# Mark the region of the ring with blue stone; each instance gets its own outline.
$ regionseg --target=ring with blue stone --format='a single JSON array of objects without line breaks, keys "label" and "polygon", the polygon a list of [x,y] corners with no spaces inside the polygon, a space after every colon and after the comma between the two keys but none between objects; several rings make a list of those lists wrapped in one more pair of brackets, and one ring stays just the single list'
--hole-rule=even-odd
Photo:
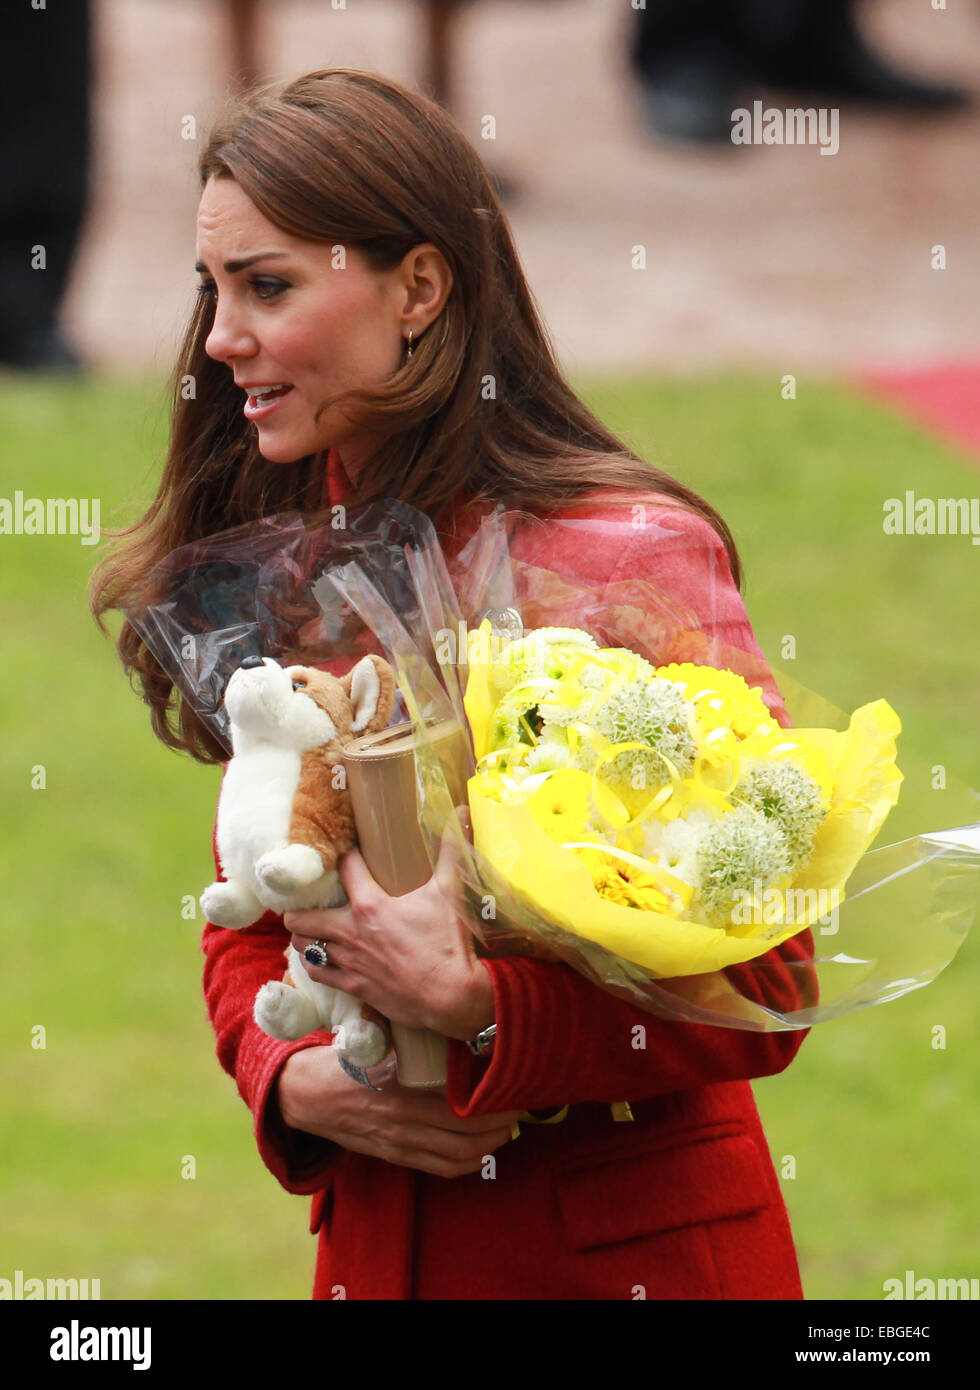
[{"label": "ring with blue stone", "polygon": [[306,961],[315,967],[321,967],[328,964],[328,954],[327,943],[320,938],[312,942],[305,948],[303,953]]}]

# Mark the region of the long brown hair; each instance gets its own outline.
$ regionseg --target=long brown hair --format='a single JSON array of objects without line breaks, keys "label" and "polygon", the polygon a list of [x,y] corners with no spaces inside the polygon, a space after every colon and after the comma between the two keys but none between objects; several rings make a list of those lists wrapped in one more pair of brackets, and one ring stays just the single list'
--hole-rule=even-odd
[{"label": "long brown hair", "polygon": [[[739,557],[727,524],[699,494],[635,455],[585,407],[564,378],[524,277],[508,224],[480,157],[438,103],[372,71],[340,68],[310,72],[283,87],[271,82],[233,100],[214,125],[198,165],[202,189],[210,177],[233,178],[266,218],[294,236],[357,247],[377,271],[392,269],[415,246],[428,241],[439,247],[453,272],[453,286],[439,317],[417,342],[412,355],[386,382],[346,394],[342,409],[355,426],[385,437],[358,481],[359,501],[398,497],[436,518],[457,494],[548,515],[597,490],[666,494],[706,518],[724,540],[736,584],[742,584]],[[100,559],[92,575],[88,601],[103,633],[103,615],[140,592],[140,581],[165,555],[185,543],[290,508],[315,515],[323,504],[324,453],[283,465],[263,459],[230,370],[204,351],[215,308],[202,298],[192,312],[167,390],[172,403],[169,448],[157,495],[139,522],[107,535],[126,540]],[[124,623],[116,645],[131,680],[138,679],[158,738],[208,764],[228,755],[182,698],[130,622]]]}]

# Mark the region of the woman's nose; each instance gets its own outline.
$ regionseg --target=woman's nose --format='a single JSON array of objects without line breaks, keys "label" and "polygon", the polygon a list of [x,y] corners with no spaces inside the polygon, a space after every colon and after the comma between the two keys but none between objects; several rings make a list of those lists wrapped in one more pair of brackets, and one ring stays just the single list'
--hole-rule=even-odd
[{"label": "woman's nose", "polygon": [[255,352],[257,345],[255,338],[240,315],[235,314],[233,308],[223,308],[219,305],[216,309],[212,327],[205,343],[205,352],[214,359],[220,361],[227,361],[230,357],[247,356]]}]

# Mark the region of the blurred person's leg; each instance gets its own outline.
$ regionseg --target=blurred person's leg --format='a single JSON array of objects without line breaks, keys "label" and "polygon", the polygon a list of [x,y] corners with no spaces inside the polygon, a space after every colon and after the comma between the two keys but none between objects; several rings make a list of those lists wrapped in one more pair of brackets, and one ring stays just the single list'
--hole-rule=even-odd
[{"label": "blurred person's leg", "polygon": [[259,80],[261,72],[258,56],[258,0],[226,0],[226,11],[232,80],[240,90],[246,90]]},{"label": "blurred person's leg", "polygon": [[[27,3],[4,9],[5,50],[9,57],[0,91],[0,157],[3,171],[0,204],[0,363],[28,369],[71,369],[80,366],[80,359],[58,331],[58,311],[66,287],[85,212],[90,154],[90,97],[91,29],[89,0],[72,0],[71,4],[37,10]],[[41,255],[33,248],[43,248],[44,268],[32,265]]]},{"label": "blurred person's leg", "polygon": [[646,122],[653,132],[671,140],[730,141],[732,110],[737,106],[741,72],[737,32],[732,12],[737,9],[737,0],[728,5],[717,0],[646,0],[645,8],[637,10],[629,58],[643,90]]},{"label": "blurred person's leg", "polygon": [[868,103],[925,109],[951,106],[967,99],[965,91],[903,73],[873,51],[860,32],[854,0],[741,0],[731,8],[739,23],[747,77],[778,87],[807,90]]},{"label": "blurred person's leg", "polygon": [[[454,116],[458,116],[455,106],[455,64],[456,22],[461,11],[472,0],[422,0],[422,86],[428,94]],[[500,200],[510,202],[520,195],[520,187],[510,175],[504,174],[489,161],[485,160],[489,176]]]},{"label": "blurred person's leg", "polygon": [[429,93],[437,102],[448,110],[452,110],[453,102],[452,28],[460,7],[459,0],[425,0],[426,43],[423,56],[424,72],[423,82]]}]

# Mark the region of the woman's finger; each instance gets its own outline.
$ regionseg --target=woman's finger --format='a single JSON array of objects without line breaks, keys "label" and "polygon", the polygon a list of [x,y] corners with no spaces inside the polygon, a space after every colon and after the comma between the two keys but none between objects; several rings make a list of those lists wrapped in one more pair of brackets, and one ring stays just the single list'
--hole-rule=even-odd
[{"label": "woman's finger", "polygon": [[322,1136],[349,1149],[390,1163],[443,1178],[455,1178],[480,1171],[489,1153],[489,1145],[486,1153],[473,1158],[463,1159],[450,1158],[432,1150],[420,1149],[380,1144],[376,1139],[338,1135],[334,1132],[324,1132]]},{"label": "woman's finger", "polygon": [[365,911],[376,905],[386,896],[368,869],[365,861],[357,847],[353,847],[339,858],[338,865],[338,875],[351,903],[356,905],[360,910]]},{"label": "woman's finger", "polygon": [[522,1110],[485,1116],[459,1117],[449,1110],[449,1113],[429,1121],[432,1127],[452,1133],[476,1135],[488,1133],[498,1129],[505,1129],[509,1131],[512,1124],[519,1120]]},{"label": "woman's finger", "polygon": [[285,928],[292,934],[310,939],[320,938],[346,941],[351,939],[354,928],[354,920],[352,908],[349,904],[337,908],[319,909],[287,910],[282,917]]},{"label": "woman's finger", "polygon": [[407,1153],[402,1157],[388,1160],[404,1166],[439,1177],[452,1179],[481,1171],[490,1153],[471,1159],[457,1161],[424,1151],[420,1151],[413,1153]]},{"label": "woman's finger", "polygon": [[327,959],[322,962],[322,968],[328,968],[333,965],[339,965],[341,955],[346,950],[345,946],[336,939],[331,939],[324,936],[311,937],[294,933],[291,937],[291,945],[303,957],[307,964],[316,966],[317,962],[309,959],[305,955],[306,950],[314,945],[320,948],[320,954],[325,955]]},{"label": "woman's finger", "polygon": [[481,1134],[497,1129],[508,1129],[524,1112],[518,1110],[478,1116],[460,1117],[453,1112],[443,1096],[432,1092],[415,1091],[398,1087],[403,1094],[396,1113],[409,1122],[414,1121],[435,1129],[462,1134]]},{"label": "woman's finger", "polygon": [[315,965],[300,953],[304,968],[310,980],[347,994],[359,997],[355,983],[347,968],[341,960],[337,958],[334,947],[330,947],[330,961],[324,965]]},{"label": "woman's finger", "polygon": [[410,1125],[399,1128],[387,1143],[390,1148],[413,1157],[413,1161],[424,1155],[433,1156],[446,1163],[479,1166],[481,1160],[494,1150],[512,1139],[512,1132],[509,1126],[504,1128],[499,1127],[477,1134],[460,1134],[445,1130]]}]

